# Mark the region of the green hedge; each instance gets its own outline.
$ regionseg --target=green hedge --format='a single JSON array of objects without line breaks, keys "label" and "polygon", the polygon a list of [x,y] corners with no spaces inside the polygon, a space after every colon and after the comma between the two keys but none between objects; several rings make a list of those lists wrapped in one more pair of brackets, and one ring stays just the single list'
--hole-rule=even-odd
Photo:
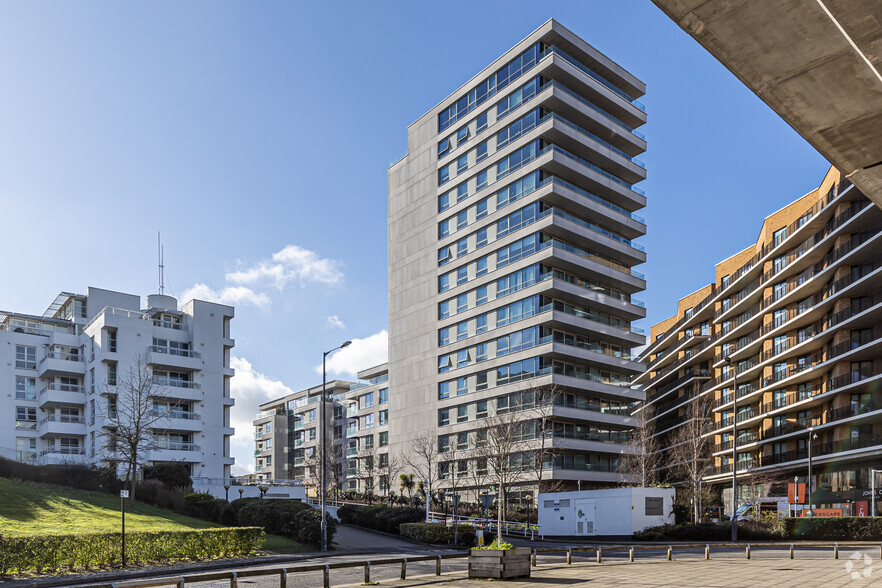
[{"label": "green hedge", "polygon": [[[305,544],[319,544],[321,539],[321,512],[309,505],[293,499],[256,499],[235,500],[232,507],[238,525],[262,527],[267,533],[284,536]],[[328,544],[332,542],[337,523],[329,514],[327,520]]]},{"label": "green hedge", "polygon": [[819,517],[817,518],[787,518],[782,521],[785,537],[797,539],[816,540],[856,540],[878,541],[882,540],[882,518],[862,517]]},{"label": "green hedge", "polygon": [[425,510],[408,507],[395,507],[391,508],[385,505],[365,506],[344,505],[338,509],[337,514],[343,524],[351,524],[362,527],[394,534],[399,534],[399,526],[404,523],[409,523],[425,521]]},{"label": "green hedge", "polygon": [[[36,572],[43,573],[67,570],[91,569],[121,564],[121,533],[96,533],[91,534],[43,535],[0,537],[0,574]],[[126,533],[126,553],[127,563],[138,564],[150,564],[181,560],[192,560],[197,561],[252,554],[263,544],[264,530],[256,527],[239,528]]]},{"label": "green hedge", "polygon": [[[455,536],[455,531],[453,526],[448,527],[443,523],[405,523],[400,525],[400,532],[401,536],[423,543],[434,544],[453,544]],[[476,537],[476,533],[473,525],[465,524],[460,524],[458,531],[460,545],[470,546],[475,544]]]},{"label": "green hedge", "polygon": [[[633,533],[633,539],[639,541],[727,541],[731,539],[731,523],[702,523],[697,525],[688,524],[655,526]],[[745,521],[738,524],[738,538],[745,540],[778,540],[782,538],[780,528],[776,525],[769,525],[759,522]]]}]

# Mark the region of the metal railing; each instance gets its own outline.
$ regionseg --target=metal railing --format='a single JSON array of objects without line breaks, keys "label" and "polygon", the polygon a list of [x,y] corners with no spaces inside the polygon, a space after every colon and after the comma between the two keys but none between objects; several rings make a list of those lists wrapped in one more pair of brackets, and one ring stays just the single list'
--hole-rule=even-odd
[{"label": "metal railing", "polygon": [[201,356],[199,352],[188,349],[180,349],[157,345],[153,345],[148,348],[148,350],[153,353],[164,354],[181,357],[192,358],[200,358]]},{"label": "metal railing", "polygon": [[[406,580],[408,576],[408,563],[435,562],[434,576],[441,576],[443,571],[443,560],[469,558],[469,550],[410,556],[367,558],[355,561],[348,561],[262,568],[242,568],[226,571],[208,571],[139,580],[124,581],[126,588],[157,588],[165,586],[181,587],[192,583],[228,581],[230,588],[238,588],[240,579],[273,576],[279,577],[279,584],[282,588],[303,585],[291,576],[312,572],[322,572],[322,587],[331,588],[331,570],[359,568],[363,570],[364,585],[372,584],[372,572],[374,567],[395,565],[400,567],[400,580]],[[812,542],[706,543],[615,544],[596,544],[531,548],[531,567],[539,567],[538,554],[558,554],[566,556],[566,565],[573,565],[573,554],[592,553],[591,561],[602,564],[604,552],[627,552],[629,562],[635,562],[637,552],[662,552],[658,557],[672,562],[674,550],[704,550],[704,560],[711,560],[711,548],[729,551],[733,549],[744,550],[746,561],[751,559],[752,551],[760,549],[788,550],[789,559],[795,559],[796,548],[831,549],[833,559],[838,561],[840,548],[879,548],[882,556],[882,543],[867,541],[810,541]],[[114,582],[89,584],[91,588],[118,588],[118,584]]]}]

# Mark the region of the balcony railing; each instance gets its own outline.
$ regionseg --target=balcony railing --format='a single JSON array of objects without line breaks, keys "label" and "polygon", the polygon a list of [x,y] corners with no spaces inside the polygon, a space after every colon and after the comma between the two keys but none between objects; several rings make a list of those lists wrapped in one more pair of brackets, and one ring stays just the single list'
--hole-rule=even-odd
[{"label": "balcony railing", "polygon": [[200,446],[196,444],[187,442],[162,441],[155,440],[151,449],[163,450],[184,451],[193,452],[200,451]]},{"label": "balcony railing", "polygon": [[[876,435],[869,435],[865,436],[857,436],[819,444],[812,443],[812,453],[814,457],[830,455],[847,451],[857,450],[882,445],[882,436]],[[784,452],[762,456],[762,466],[774,465],[808,458],[808,448],[804,447]]]},{"label": "balcony railing", "polygon": [[40,390],[39,394],[41,396],[49,391],[71,392],[78,393],[85,393],[85,387],[78,385],[74,385],[57,383],[53,383],[46,386]]},{"label": "balcony railing", "polygon": [[201,385],[196,382],[164,377],[162,376],[153,376],[153,384],[160,386],[165,386],[190,389],[200,389]]},{"label": "balcony railing", "polygon": [[556,81],[548,81],[541,87],[540,91],[548,87],[552,87],[557,88],[584,104],[610,121],[623,128],[635,136],[645,141],[646,137],[640,132],[634,129],[619,119],[613,116],[602,109]]},{"label": "balcony railing", "polygon": [[581,63],[577,60],[556,46],[552,45],[545,49],[540,57],[540,59],[550,55],[555,55],[559,56],[564,60],[619,96],[640,110],[645,112],[645,106],[637,100],[632,98],[625,92],[610,82],[600,75]]},{"label": "balcony railing", "polygon": [[71,455],[85,455],[85,447],[50,447],[40,452],[40,456],[44,456],[52,454]]},{"label": "balcony railing", "polygon": [[49,351],[41,360],[39,365],[41,365],[46,361],[51,359],[85,363],[85,358],[82,353]]},{"label": "balcony railing", "polygon": [[75,424],[85,424],[85,420],[83,416],[73,415],[54,414],[43,418],[40,422],[40,426],[48,422],[53,422]]},{"label": "balcony railing", "polygon": [[201,357],[200,353],[189,349],[180,349],[163,346],[154,345],[149,347],[149,351],[154,353],[165,354],[173,356],[191,358],[199,358]]}]

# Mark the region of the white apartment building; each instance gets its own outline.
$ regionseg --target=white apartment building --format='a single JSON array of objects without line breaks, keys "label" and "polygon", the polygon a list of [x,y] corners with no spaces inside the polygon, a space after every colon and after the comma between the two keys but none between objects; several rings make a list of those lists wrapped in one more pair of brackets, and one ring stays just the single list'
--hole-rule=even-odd
[{"label": "white apartment building", "polygon": [[230,410],[235,401],[230,396],[230,351],[234,345],[230,332],[233,307],[191,299],[179,310],[176,298],[165,295],[147,295],[145,309],[139,296],[90,287],[85,295],[62,292],[42,315],[0,312],[0,382],[6,390],[0,435],[0,456],[34,464],[103,464],[109,457],[106,434],[115,415],[122,413],[123,393],[118,395],[116,386],[124,382],[138,361],[147,366],[156,394],[152,411],[162,417],[153,423],[152,438],[146,457],[150,463],[175,462],[185,463],[195,478],[228,479],[234,459],[230,455],[230,437],[235,433],[230,424]]}]

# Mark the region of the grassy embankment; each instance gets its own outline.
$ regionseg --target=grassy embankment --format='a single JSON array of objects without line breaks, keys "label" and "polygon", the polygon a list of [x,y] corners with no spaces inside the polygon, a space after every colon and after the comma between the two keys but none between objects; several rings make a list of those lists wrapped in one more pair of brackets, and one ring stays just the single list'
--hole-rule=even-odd
[{"label": "grassy embankment", "polygon": [[[32,483],[0,478],[0,535],[18,535],[57,534],[118,531],[120,527],[120,498],[108,494],[92,492],[58,486]],[[149,531],[216,528],[221,525],[185,516],[171,511],[135,501],[126,505],[126,531]],[[275,553],[292,553],[310,551],[315,549],[276,535],[267,535],[263,550]]]}]

